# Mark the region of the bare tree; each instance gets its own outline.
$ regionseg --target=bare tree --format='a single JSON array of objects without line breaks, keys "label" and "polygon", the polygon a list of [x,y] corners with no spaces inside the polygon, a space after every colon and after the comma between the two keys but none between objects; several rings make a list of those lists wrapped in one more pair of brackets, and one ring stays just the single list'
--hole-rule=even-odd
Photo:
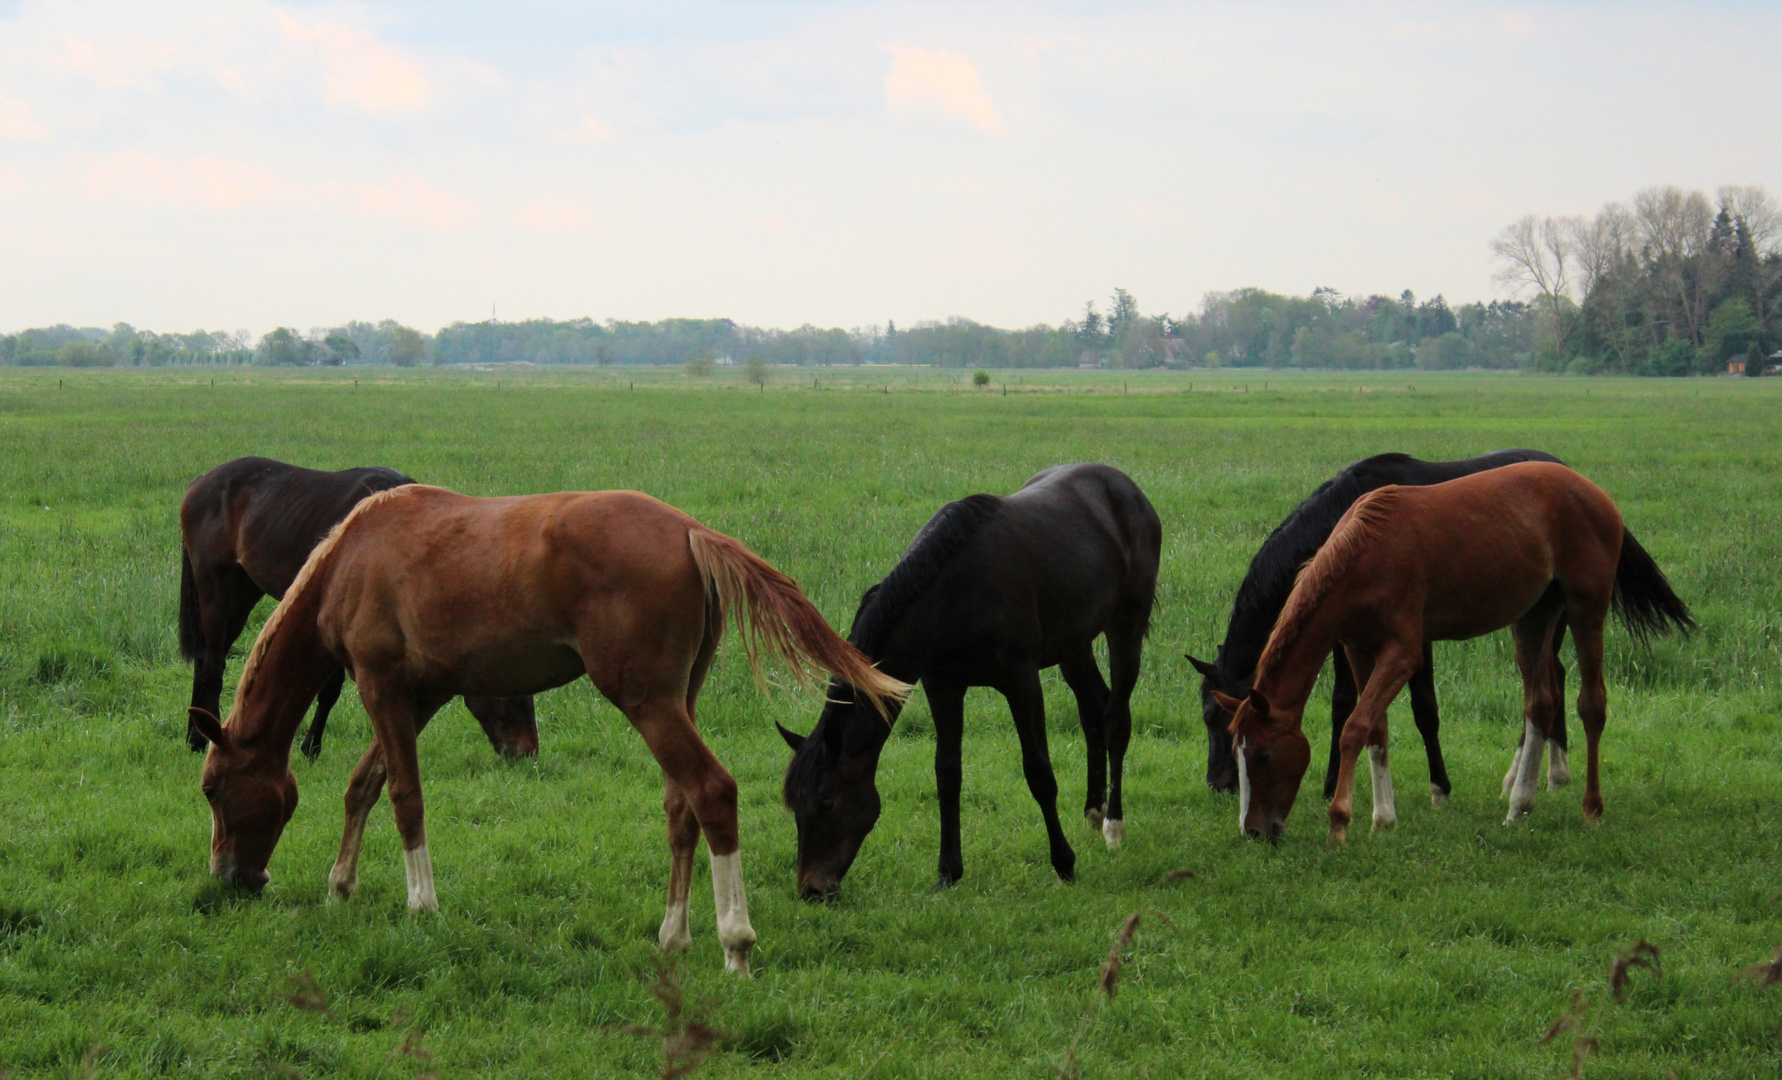
[{"label": "bare tree", "polygon": [[1717,201],[1737,220],[1743,223],[1759,255],[1764,256],[1776,254],[1782,249],[1782,208],[1766,189],[1760,186],[1724,186],[1717,190]]},{"label": "bare tree", "polygon": [[1575,218],[1570,223],[1571,243],[1580,298],[1588,298],[1613,273],[1617,266],[1637,245],[1637,228],[1632,214],[1620,203],[1608,203],[1593,219]]},{"label": "bare tree", "polygon": [[1495,279],[1515,291],[1533,287],[1550,309],[1556,354],[1570,332],[1572,320],[1565,317],[1565,302],[1568,298],[1569,277],[1575,257],[1573,237],[1580,224],[1579,219],[1526,216],[1505,228],[1492,243],[1492,252],[1501,263]]},{"label": "bare tree", "polygon": [[1633,207],[1648,268],[1675,307],[1665,318],[1673,335],[1697,345],[1701,345],[1710,301],[1724,271],[1719,260],[1709,257],[1715,210],[1702,192],[1686,192],[1674,186],[1646,188],[1635,196]]}]

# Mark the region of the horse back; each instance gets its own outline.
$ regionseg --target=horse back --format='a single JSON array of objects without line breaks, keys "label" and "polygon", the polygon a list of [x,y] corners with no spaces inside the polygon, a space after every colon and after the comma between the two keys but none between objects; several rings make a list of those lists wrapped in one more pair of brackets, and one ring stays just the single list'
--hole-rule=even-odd
[{"label": "horse back", "polygon": [[1528,462],[1510,465],[1436,485],[1396,489],[1396,504],[1375,551],[1373,571],[1388,590],[1425,595],[1426,636],[1435,640],[1470,637],[1506,626],[1532,607],[1556,580],[1569,591],[1600,597],[1606,606],[1612,587],[1622,531],[1621,515],[1605,492],[1575,471],[1554,462]]},{"label": "horse back", "polygon": [[419,684],[457,693],[511,696],[570,681],[586,671],[603,684],[602,658],[659,648],[679,656],[705,633],[704,586],[686,537],[696,523],[683,513],[640,493],[618,491],[479,498],[416,484],[354,516],[330,553],[318,623],[330,648],[356,662],[404,666]]},{"label": "horse back", "polygon": [[181,505],[181,521],[186,550],[195,563],[216,567],[238,563],[258,587],[275,598],[282,598],[315,545],[367,495],[413,482],[409,477],[389,468],[365,467],[331,472],[304,468],[262,457],[243,457],[221,465],[192,483]]},{"label": "horse back", "polygon": [[999,662],[1036,661],[1041,668],[1058,662],[1062,651],[1093,640],[1123,610],[1143,628],[1153,603],[1162,531],[1155,511],[1135,483],[1118,470],[1098,465],[1073,465],[1045,470],[1012,496],[957,555],[907,616],[892,640],[928,651],[938,669],[973,658],[994,666]]}]

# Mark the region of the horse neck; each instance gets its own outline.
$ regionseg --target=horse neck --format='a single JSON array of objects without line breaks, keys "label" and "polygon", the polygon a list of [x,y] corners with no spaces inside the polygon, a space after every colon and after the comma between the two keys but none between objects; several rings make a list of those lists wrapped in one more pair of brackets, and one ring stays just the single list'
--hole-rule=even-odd
[{"label": "horse neck", "polygon": [[1300,718],[1327,657],[1338,643],[1340,627],[1346,614],[1346,605],[1340,593],[1326,598],[1302,620],[1279,648],[1273,639],[1257,665],[1254,686],[1267,697],[1272,708],[1278,713]]},{"label": "horse neck", "polygon": [[317,586],[281,605],[274,633],[263,645],[257,641],[258,660],[251,672],[245,673],[229,717],[229,728],[236,742],[287,757],[298,727],[327,677],[340,665],[323,646],[316,623]]}]

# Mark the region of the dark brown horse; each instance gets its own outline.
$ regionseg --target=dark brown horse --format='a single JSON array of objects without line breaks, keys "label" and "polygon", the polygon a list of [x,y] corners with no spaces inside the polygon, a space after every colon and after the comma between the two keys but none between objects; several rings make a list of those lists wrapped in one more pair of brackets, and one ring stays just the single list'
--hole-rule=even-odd
[{"label": "dark brown horse", "polygon": [[474,498],[412,484],[366,498],[318,545],[253,645],[227,725],[199,708],[191,714],[211,744],[202,785],[213,812],[212,873],[253,890],[264,886],[271,854],[298,801],[289,752],[307,703],[336,668],[352,670],[378,739],[352,777],[346,799],[348,825],[330,882],[334,895],[350,895],[356,887],[359,830],[386,777],[405,856],[411,910],[437,908],[425,828],[415,737],[441,705],[460,694],[512,696],[542,692],[585,675],[636,727],[663,770],[671,852],[668,904],[659,939],[664,948],[688,947],[687,896],[699,833],[710,848],[719,937],[730,969],[746,973],[755,935],[749,924],[738,853],[736,784],[694,730],[695,701],[730,613],[735,615],[752,663],[765,651],[808,679],[811,664],[849,682],[886,712],[910,688],[878,671],[830,628],[794,583],[740,544],[647,495],[631,492],[568,493],[510,498]]},{"label": "dark brown horse", "polygon": [[1329,816],[1330,838],[1341,843],[1350,824],[1355,762],[1368,747],[1374,790],[1374,829],[1397,823],[1387,753],[1386,708],[1423,661],[1427,641],[1468,639],[1511,626],[1524,689],[1524,737],[1506,824],[1531,811],[1541,752],[1563,703],[1552,641],[1564,624],[1575,641],[1580,685],[1577,708],[1587,738],[1586,821],[1600,821],[1599,739],[1607,716],[1602,667],[1603,627],[1612,604],[1632,633],[1643,639],[1668,627],[1689,631],[1694,621],[1657,566],[1625,527],[1616,506],[1602,490],[1563,465],[1520,463],[1427,487],[1382,487],[1355,502],[1315,558],[1302,571],[1258,664],[1254,684],[1242,700],[1218,694],[1233,716],[1230,729],[1240,779],[1240,829],[1249,836],[1279,836],[1309,762],[1309,746],[1301,728],[1302,712],[1326,655],[1341,642],[1362,690],[1340,736],[1341,760]]},{"label": "dark brown horse", "polygon": [[[212,469],[189,487],[181,505],[182,567],[178,637],[183,656],[195,664],[191,706],[218,715],[227,655],[263,595],[281,600],[316,544],[366,496],[415,481],[389,468],[371,467],[329,472],[307,469],[260,457],[243,457]],[[539,745],[532,699],[472,697],[464,702],[498,752],[511,757],[535,757]],[[302,742],[302,751],[310,760],[319,756],[327,719],[342,689],[346,672],[337,669],[319,689],[314,717]],[[192,749],[202,751],[207,741],[190,722],[186,738]]]},{"label": "dark brown horse", "polygon": [[[921,680],[932,712],[936,736],[935,767],[940,804],[939,884],[950,885],[963,875],[960,829],[964,698],[968,687],[990,686],[1006,697],[1018,734],[1025,778],[1046,824],[1052,865],[1061,880],[1073,879],[1075,856],[1056,813],[1057,784],[1049,756],[1040,672],[1056,664],[1075,696],[1088,758],[1085,815],[1111,848],[1120,846],[1124,829],[1122,773],[1131,730],[1130,705],[1154,598],[1162,527],[1148,499],[1127,475],[1106,465],[1079,464],[1047,468],[1011,496],[975,495],[946,505],[920,530],[896,568],[863,596],[849,639],[888,674],[907,681]],[[798,885],[807,899],[835,891],[880,814],[875,769],[890,727],[858,702],[852,688],[838,682],[830,688],[828,703],[808,739],[780,729],[794,751],[782,792],[798,828]],[[1106,635],[1111,691],[1094,658],[1093,644]]]}]

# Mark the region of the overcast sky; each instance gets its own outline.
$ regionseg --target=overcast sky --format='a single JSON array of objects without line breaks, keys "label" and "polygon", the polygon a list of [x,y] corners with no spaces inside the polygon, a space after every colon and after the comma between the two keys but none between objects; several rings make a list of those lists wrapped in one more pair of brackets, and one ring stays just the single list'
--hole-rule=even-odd
[{"label": "overcast sky", "polygon": [[1567,4],[1516,8],[1457,4],[781,3],[421,2],[275,4],[246,0],[0,0],[0,331],[58,322],[263,331],[393,317],[430,331],[452,321],[536,316],[640,319],[722,315],[756,325],[855,325],[962,315],[1003,326],[1059,321],[1122,285],[1151,313],[1195,311],[1206,291],[1252,285],[1300,295],[1324,284],[1345,292],[1494,297],[1488,240],[1521,213],[1585,213],[1648,185],[1782,184],[1782,140],[1776,137],[1782,10],[1773,4]]}]

